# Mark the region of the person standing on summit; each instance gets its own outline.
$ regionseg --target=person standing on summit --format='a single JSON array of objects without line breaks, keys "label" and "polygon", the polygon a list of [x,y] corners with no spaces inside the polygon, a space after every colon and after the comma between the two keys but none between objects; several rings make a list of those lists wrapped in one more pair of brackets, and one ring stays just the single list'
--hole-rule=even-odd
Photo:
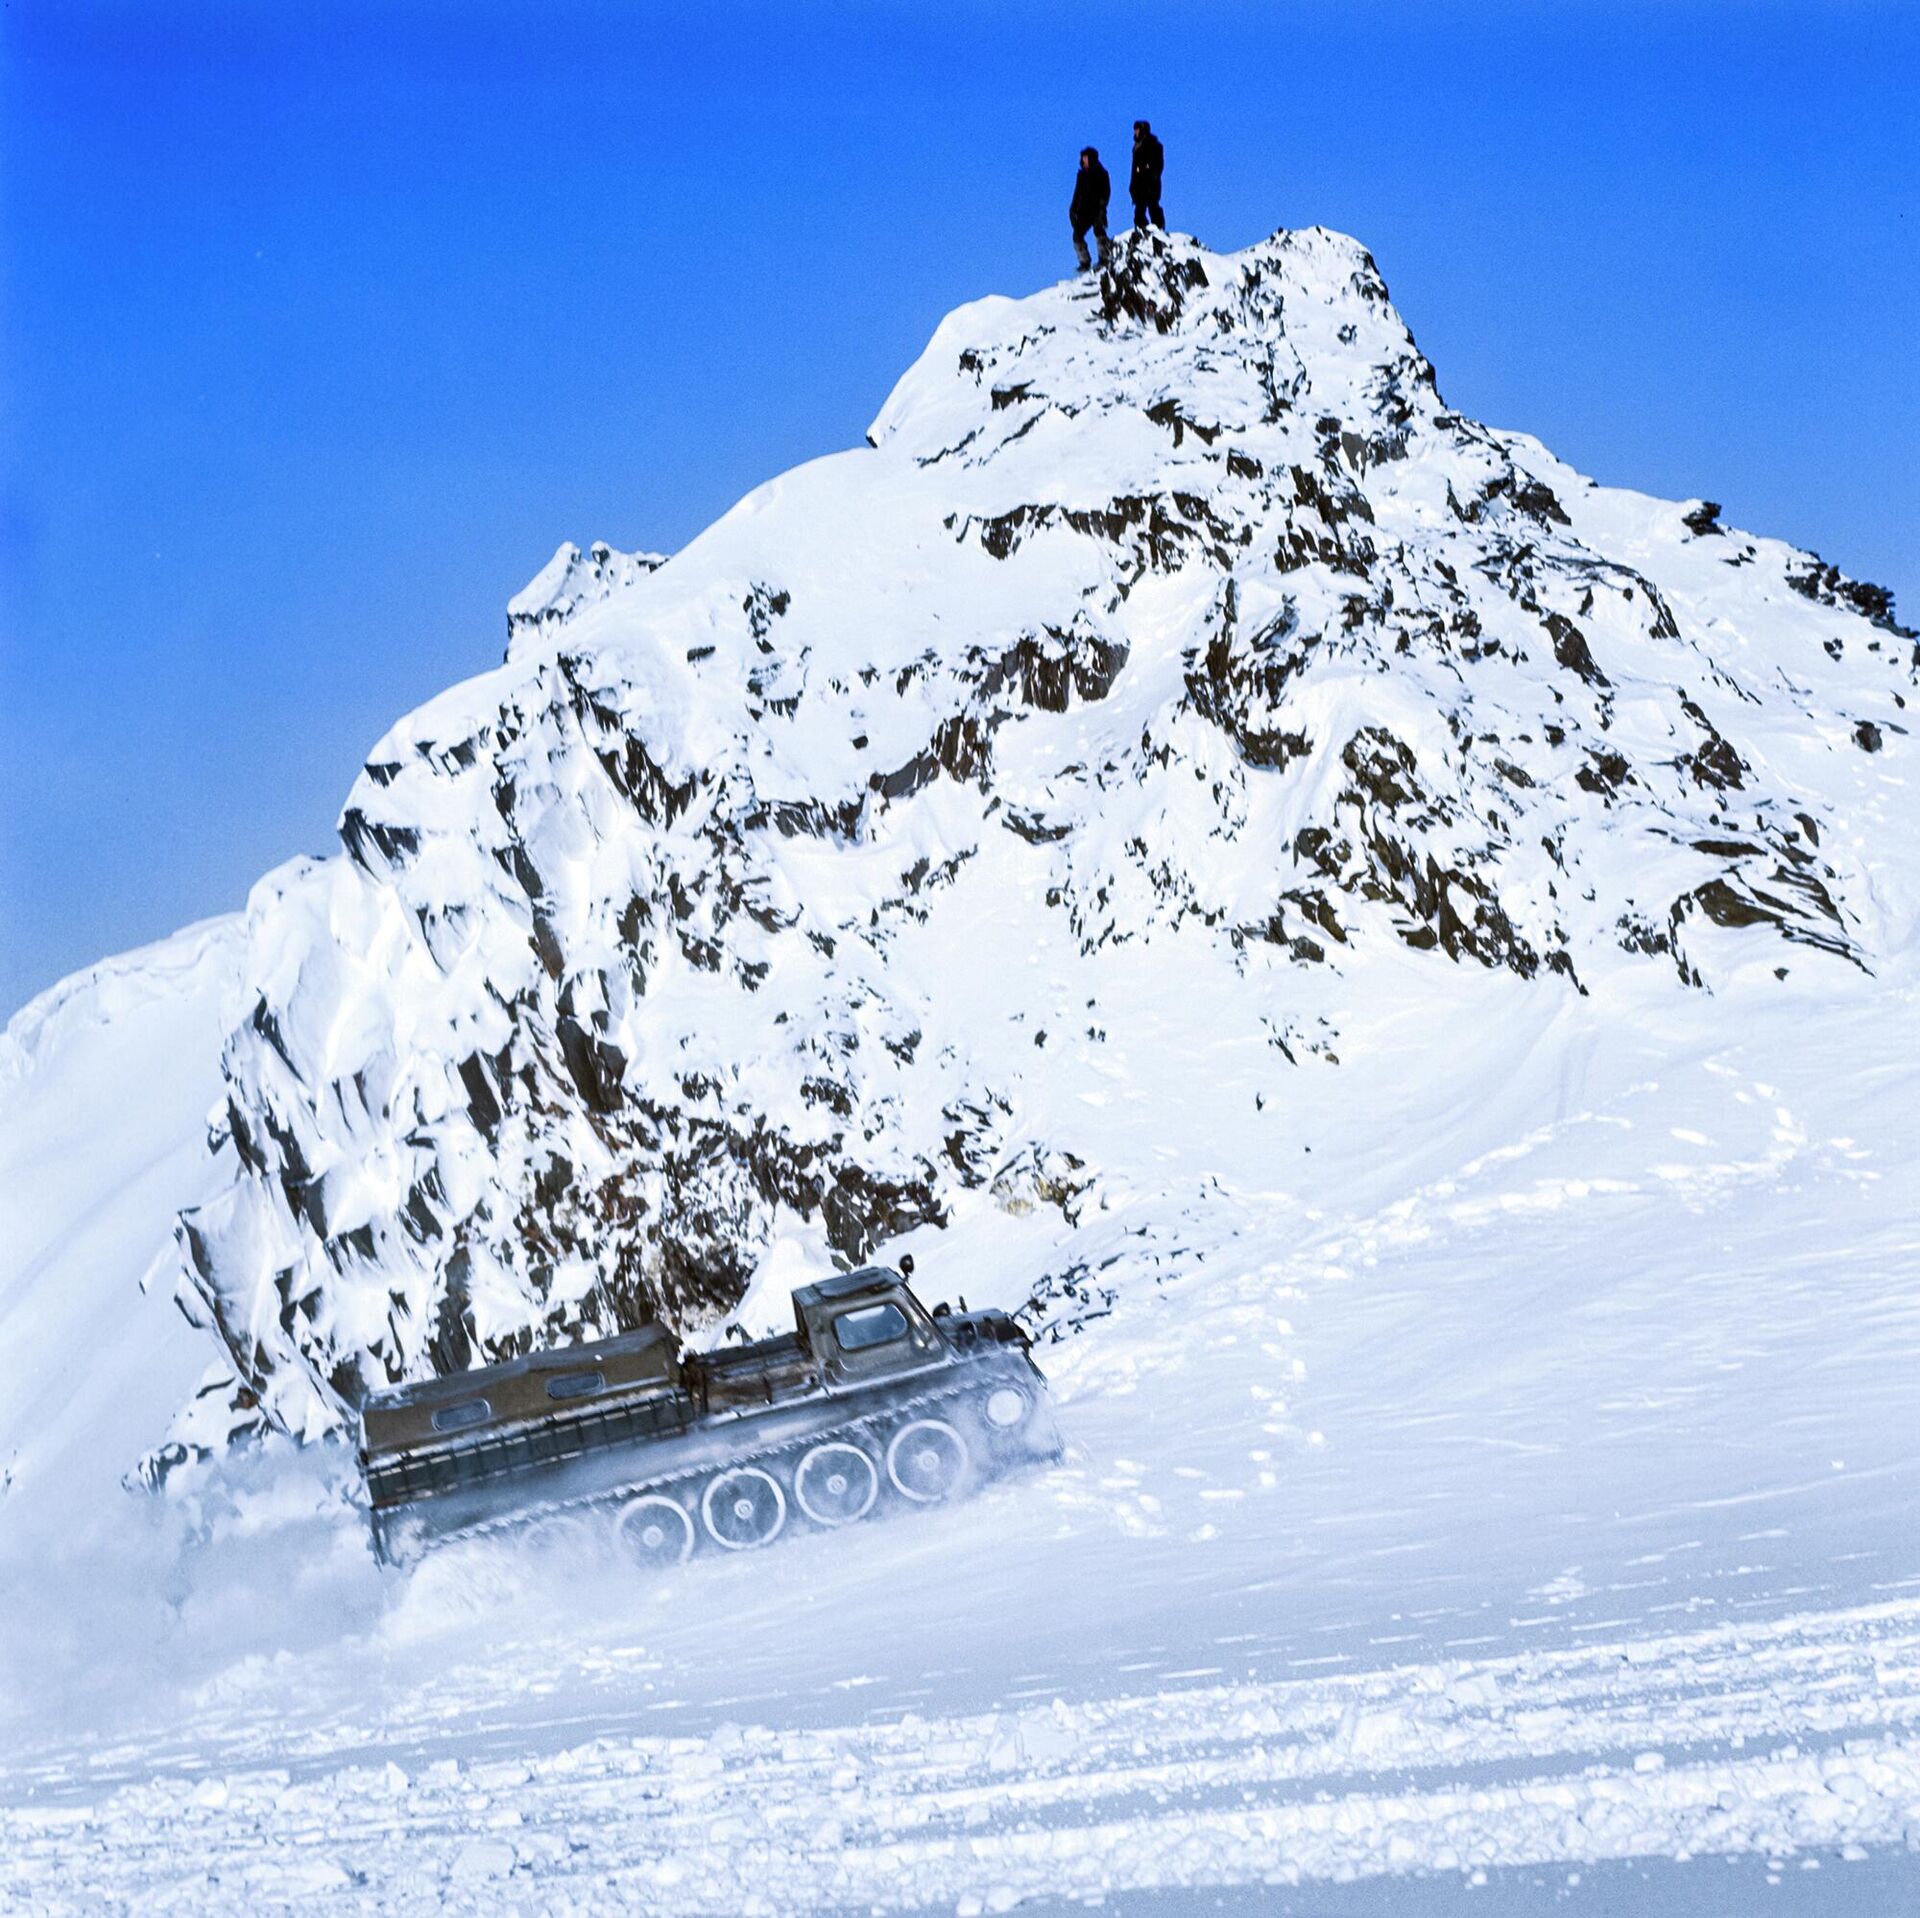
[{"label": "person standing on summit", "polygon": [[1070,208],[1074,244],[1080,271],[1089,271],[1092,263],[1086,241],[1087,231],[1092,230],[1098,237],[1100,263],[1105,266],[1110,256],[1107,214],[1111,193],[1110,178],[1094,147],[1088,146],[1080,151],[1078,171]]},{"label": "person standing on summit", "polygon": [[1130,193],[1133,204],[1135,229],[1145,231],[1150,222],[1164,230],[1165,224],[1161,201],[1161,191],[1164,150],[1161,142],[1152,132],[1148,122],[1143,119],[1134,122]]}]

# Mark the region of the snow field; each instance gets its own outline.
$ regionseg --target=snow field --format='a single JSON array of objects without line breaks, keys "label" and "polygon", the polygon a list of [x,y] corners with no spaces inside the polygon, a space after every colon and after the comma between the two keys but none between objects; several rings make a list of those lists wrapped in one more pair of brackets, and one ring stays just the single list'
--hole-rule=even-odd
[{"label": "snow field", "polygon": [[[1575,1000],[1534,1020],[1465,1015],[1493,987],[1464,974],[1460,1014],[1409,1038],[1388,975],[1341,1068],[1310,1068],[1348,1096],[1230,1153],[1188,1114],[1250,1097],[1269,1047],[1192,1043],[1196,1071],[1103,1116],[1165,1146],[1157,1186],[1090,1197],[1077,1227],[1047,1203],[992,1201],[915,1242],[929,1294],[1010,1298],[1070,1256],[1116,1289],[1110,1310],[1043,1349],[1071,1450],[1063,1466],[953,1510],[640,1582],[603,1557],[472,1547],[383,1580],[367,1561],[338,1455],[264,1456],[186,1481],[168,1524],[44,1570],[88,1686],[10,1663],[4,1893],[27,1909],[202,1909],[209,1903],[387,1909],[896,1909],[1398,1876],[1711,1853],[1816,1859],[1902,1848],[1914,1823],[1920,1562],[1914,1539],[1914,1113],[1902,1026],[1871,991],[1729,1037],[1720,1015],[1654,1020]],[[1287,1148],[1317,1163],[1308,1188],[1252,1182]],[[1133,1030],[1151,1031],[1118,970],[1102,986]],[[176,1594],[144,1614],[120,1588],[154,1577]],[[1389,1095],[1407,1130],[1390,1156],[1374,1143]]]},{"label": "snow field", "polygon": [[190,1763],[92,1799],[0,1810],[0,1893],[19,1911],[194,1911],[216,1904],[321,1909],[769,1914],[818,1910],[1004,1910],[1023,1900],[1193,1887],[1340,1881],[1410,1870],[1473,1873],[1531,1864],[1715,1853],[1830,1854],[1920,1840],[1920,1601],[1501,1659],[1408,1666],[1348,1677],[1212,1686],[948,1718],[907,1715],[813,1728],[723,1724],[703,1736],[602,1737],[541,1756],[341,1763],[338,1752],[307,1759],[293,1740],[278,1767],[201,1776]]}]

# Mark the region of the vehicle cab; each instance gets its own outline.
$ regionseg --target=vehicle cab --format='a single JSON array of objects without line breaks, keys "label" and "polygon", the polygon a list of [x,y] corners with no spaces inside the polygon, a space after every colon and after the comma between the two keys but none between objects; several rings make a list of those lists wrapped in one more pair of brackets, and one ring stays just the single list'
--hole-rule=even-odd
[{"label": "vehicle cab", "polygon": [[933,1318],[909,1289],[901,1274],[887,1267],[867,1267],[800,1288],[792,1294],[798,1334],[803,1346],[810,1350],[827,1387],[847,1387],[878,1377],[946,1363],[952,1354]]}]

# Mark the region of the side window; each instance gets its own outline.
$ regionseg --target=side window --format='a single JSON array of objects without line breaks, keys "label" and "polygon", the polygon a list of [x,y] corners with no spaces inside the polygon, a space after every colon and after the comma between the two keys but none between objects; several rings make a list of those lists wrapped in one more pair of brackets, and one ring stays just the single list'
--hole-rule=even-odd
[{"label": "side window", "polygon": [[888,1301],[844,1312],[834,1322],[836,1340],[843,1351],[856,1352],[879,1346],[904,1336],[908,1330],[907,1316],[897,1304]]},{"label": "side window", "polygon": [[438,1408],[432,1415],[432,1423],[436,1432],[447,1433],[460,1431],[485,1422],[491,1416],[487,1400],[478,1398]]},{"label": "side window", "polygon": [[605,1382],[604,1375],[597,1371],[584,1371],[557,1375],[549,1379],[546,1390],[550,1400],[560,1401],[593,1395],[603,1389]]}]

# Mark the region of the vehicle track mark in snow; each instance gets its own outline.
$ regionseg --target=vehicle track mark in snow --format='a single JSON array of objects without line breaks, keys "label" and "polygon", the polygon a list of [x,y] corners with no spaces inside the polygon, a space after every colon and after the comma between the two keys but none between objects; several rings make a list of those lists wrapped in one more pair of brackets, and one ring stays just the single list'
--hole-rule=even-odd
[{"label": "vehicle track mark in snow", "polygon": [[339,1908],[376,1899],[387,1911],[494,1910],[517,1888],[558,1910],[771,1913],[856,1905],[880,1910],[1132,1889],[1264,1884],[1705,1852],[1787,1854],[1898,1843],[1920,1819],[1920,1601],[1481,1661],[1458,1660],[1277,1683],[1212,1684],[1073,1705],[1054,1701],[948,1720],[905,1715],[803,1730],[725,1724],[704,1737],[609,1738],[532,1757],[396,1765],[376,1737],[338,1727],[295,1740],[286,1766],[209,1777],[178,1766],[80,1802],[31,1795],[0,1810],[0,1903],[35,1912],[201,1909],[210,1900]]}]

